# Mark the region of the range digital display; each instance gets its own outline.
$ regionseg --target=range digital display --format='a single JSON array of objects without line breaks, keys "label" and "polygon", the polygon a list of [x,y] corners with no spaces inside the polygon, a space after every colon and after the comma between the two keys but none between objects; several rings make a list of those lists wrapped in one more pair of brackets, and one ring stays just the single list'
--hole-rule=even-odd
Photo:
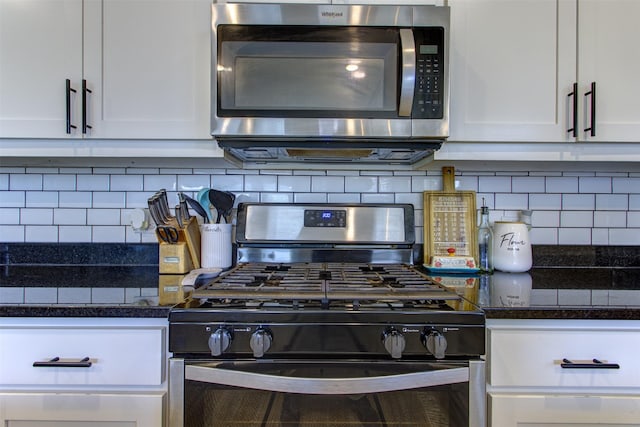
[{"label": "range digital display", "polygon": [[305,210],[304,215],[304,227],[346,227],[346,210]]}]

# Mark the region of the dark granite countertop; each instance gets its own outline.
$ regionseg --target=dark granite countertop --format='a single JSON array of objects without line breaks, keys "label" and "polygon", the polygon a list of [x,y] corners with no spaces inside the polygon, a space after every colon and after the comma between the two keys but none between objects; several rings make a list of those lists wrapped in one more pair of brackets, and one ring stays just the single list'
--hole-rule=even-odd
[{"label": "dark granite countertop", "polygon": [[[615,319],[640,320],[640,247],[560,246],[534,246],[534,268],[526,273],[497,273],[487,276],[477,276],[468,281],[462,276],[446,277],[443,281],[449,281],[460,293],[483,309],[488,319]],[[3,261],[0,265],[0,288],[23,287],[106,287],[125,287],[153,288],[158,286],[157,245],[140,244],[124,245],[53,245],[19,244],[8,247],[4,243]],[[167,317],[170,306],[160,307],[150,299],[142,298],[129,304],[0,304],[0,317],[19,316],[116,317]],[[40,263],[35,263],[34,253],[40,253]],[[41,262],[44,249],[48,263]]]}]

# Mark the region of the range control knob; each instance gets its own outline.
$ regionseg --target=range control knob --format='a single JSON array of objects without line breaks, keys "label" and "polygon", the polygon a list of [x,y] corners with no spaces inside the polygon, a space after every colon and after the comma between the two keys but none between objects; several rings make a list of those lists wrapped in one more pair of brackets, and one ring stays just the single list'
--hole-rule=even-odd
[{"label": "range control knob", "polygon": [[447,341],[445,337],[438,330],[434,329],[426,330],[421,334],[421,339],[423,344],[428,351],[437,359],[441,359],[445,357],[445,353],[447,346]]},{"label": "range control knob", "polygon": [[382,335],[382,341],[386,351],[390,354],[392,358],[397,359],[401,358],[406,345],[405,339],[401,332],[394,328],[388,328]]},{"label": "range control knob", "polygon": [[232,336],[230,331],[223,328],[219,328],[211,334],[208,341],[208,345],[211,351],[212,356],[220,356],[223,352],[227,350],[230,345],[232,340]]},{"label": "range control knob", "polygon": [[253,352],[254,357],[258,358],[263,356],[269,349],[271,345],[273,338],[272,333],[267,329],[263,328],[259,328],[251,335],[250,342],[250,346]]}]

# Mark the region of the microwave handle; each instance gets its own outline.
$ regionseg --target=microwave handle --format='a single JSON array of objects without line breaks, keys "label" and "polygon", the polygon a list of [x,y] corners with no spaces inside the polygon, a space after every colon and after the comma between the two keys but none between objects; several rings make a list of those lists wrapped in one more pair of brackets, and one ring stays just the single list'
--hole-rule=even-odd
[{"label": "microwave handle", "polygon": [[412,29],[400,29],[400,37],[401,59],[402,63],[401,72],[401,86],[400,99],[398,111],[398,115],[402,117],[410,117],[413,104],[416,70],[416,53],[414,36]]},{"label": "microwave handle", "polygon": [[351,394],[376,393],[459,383],[468,382],[470,375],[470,367],[463,367],[378,377],[354,378],[306,378],[281,376],[239,371],[232,371],[205,366],[187,365],[185,369],[185,379],[215,384],[277,392],[332,395]]}]

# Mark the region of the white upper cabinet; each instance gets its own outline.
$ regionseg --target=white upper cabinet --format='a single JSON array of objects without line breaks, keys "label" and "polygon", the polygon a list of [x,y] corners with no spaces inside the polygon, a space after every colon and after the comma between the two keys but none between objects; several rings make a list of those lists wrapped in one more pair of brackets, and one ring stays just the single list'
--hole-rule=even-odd
[{"label": "white upper cabinet", "polygon": [[637,80],[640,75],[640,26],[638,22],[640,15],[640,2],[636,0],[579,0],[578,15],[578,57],[579,63],[577,80],[581,97],[579,119],[584,121],[583,129],[591,126],[590,97],[583,95],[590,90],[592,81],[596,83],[595,136],[591,136],[590,132],[580,132],[578,137],[590,141],[627,141],[640,142],[640,85]]},{"label": "white upper cabinet", "polygon": [[71,108],[76,110],[82,76],[82,4],[80,0],[60,1],[38,0],[0,0],[0,137],[65,137],[66,122],[65,81],[69,78],[76,93],[70,96]]},{"label": "white upper cabinet", "polygon": [[[204,0],[1,0],[0,5],[0,110],[0,137],[15,138],[107,138],[210,139],[209,113],[210,109],[210,1]],[[68,78],[71,89],[68,115],[65,84]],[[66,125],[67,115],[72,126],[68,134]]]},{"label": "white upper cabinet", "polygon": [[[635,19],[640,15],[640,2],[631,0],[449,0],[452,12],[451,49],[451,141],[519,141],[542,142],[603,141],[615,142],[640,141],[640,87],[635,80],[640,73],[640,55],[636,54],[640,31]],[[591,105],[591,83],[596,82],[595,115],[595,136],[591,135]],[[573,92],[574,82],[577,88],[575,110]]]},{"label": "white upper cabinet", "polygon": [[567,96],[575,79],[576,45],[575,21],[576,3],[571,0],[450,0],[451,12],[450,54],[451,88],[451,124],[450,141],[569,141],[570,116],[567,110]]}]

